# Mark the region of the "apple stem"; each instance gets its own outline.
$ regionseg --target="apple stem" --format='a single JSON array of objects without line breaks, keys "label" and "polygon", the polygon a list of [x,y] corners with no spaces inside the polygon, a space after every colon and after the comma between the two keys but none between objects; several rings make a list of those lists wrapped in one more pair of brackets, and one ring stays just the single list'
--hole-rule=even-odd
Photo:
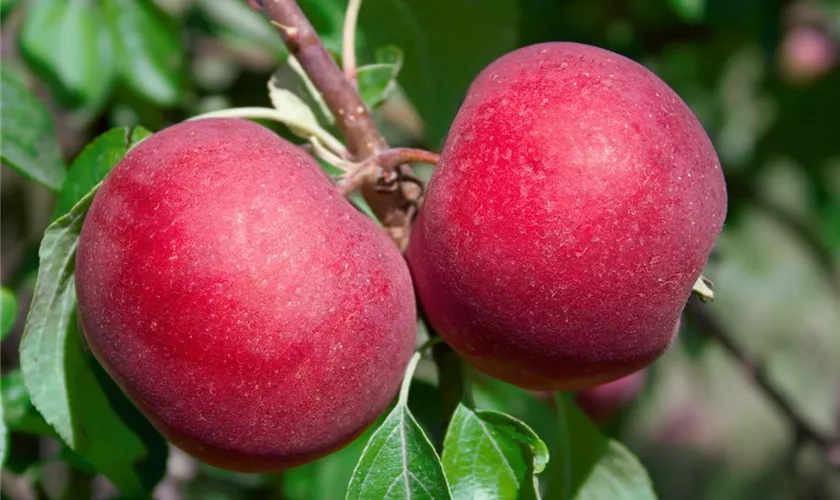
[{"label": "apple stem", "polygon": [[410,163],[420,163],[432,165],[437,165],[439,161],[439,155],[435,153],[425,150],[412,148],[401,147],[397,148],[391,148],[380,152],[366,161],[374,163],[386,171],[395,171],[400,165]]},{"label": "apple stem", "polygon": [[362,0],[349,0],[347,8],[343,27],[342,48],[342,64],[345,76],[355,87],[357,84],[357,69],[355,45],[355,35],[358,22],[358,17]]},{"label": "apple stem", "polygon": [[419,351],[414,353],[414,354],[410,360],[405,372],[398,399],[398,404],[407,406],[410,387],[416,368],[423,354]]},{"label": "apple stem", "polygon": [[554,401],[558,418],[558,429],[559,435],[557,440],[559,461],[561,468],[559,476],[556,480],[560,480],[560,499],[564,500],[572,498],[571,490],[572,476],[570,456],[571,452],[569,431],[568,410],[568,405],[575,404],[569,394],[560,392],[555,394]]},{"label": "apple stem", "polygon": [[[346,140],[347,147],[357,162],[363,162],[369,157],[387,149],[388,145],[377,127],[371,114],[354,85],[347,77],[324,46],[308,19],[294,0],[251,0],[250,4],[261,12],[278,30],[291,55],[295,57],[313,84],[323,96],[324,101],[336,119],[336,124]],[[412,219],[417,202],[423,191],[414,183],[401,183],[394,191],[384,192],[377,188],[375,179],[365,178],[362,192],[366,200],[391,237],[402,251],[406,248]],[[403,164],[398,167],[402,177],[412,177],[409,165]]]},{"label": "apple stem", "polygon": [[440,158],[438,154],[421,149],[407,148],[390,148],[375,154],[349,170],[339,183],[339,189],[346,196],[359,187],[366,184],[373,184],[386,189],[392,186],[396,187],[403,182],[411,182],[416,184],[422,192],[423,186],[422,182],[410,175],[406,175],[400,166],[411,163],[422,163],[436,166]]},{"label": "apple stem", "polygon": [[442,342],[441,338],[437,336],[431,338],[415,352],[407,365],[398,398],[398,403],[407,406],[410,387],[416,368],[426,351],[436,345]]},{"label": "apple stem", "polygon": [[816,427],[803,415],[797,410],[795,406],[772,381],[763,364],[752,356],[746,350],[708,311],[708,306],[703,304],[699,299],[692,297],[687,306],[686,311],[688,317],[698,325],[700,331],[709,336],[722,346],[726,352],[738,361],[747,377],[761,390],[767,398],[788,421],[793,429],[794,435],[814,443],[822,450],[830,465],[836,468],[840,468],[840,437],[830,436]]}]

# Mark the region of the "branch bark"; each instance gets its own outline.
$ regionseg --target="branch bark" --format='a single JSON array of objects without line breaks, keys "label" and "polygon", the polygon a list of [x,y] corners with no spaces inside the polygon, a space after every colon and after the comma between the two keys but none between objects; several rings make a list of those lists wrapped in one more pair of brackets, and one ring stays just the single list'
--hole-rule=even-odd
[{"label": "branch bark", "polygon": [[792,428],[794,437],[806,439],[814,443],[823,451],[826,458],[833,467],[840,468],[840,460],[838,456],[840,452],[840,437],[831,436],[816,427],[803,415],[798,411],[796,407],[782,391],[774,384],[762,363],[747,352],[745,348],[709,313],[708,306],[702,304],[697,298],[693,297],[689,301],[686,310],[688,317],[698,325],[700,331],[716,340],[742,367],[747,375],[790,424]]},{"label": "branch bark", "polygon": [[819,232],[794,214],[765,195],[755,187],[752,176],[732,175],[727,178],[727,190],[733,198],[737,197],[746,200],[765,215],[773,219],[777,223],[781,225],[799,240],[805,250],[809,252],[817,265],[821,268],[822,273],[836,297],[840,299],[840,265],[835,257],[827,248],[821,239]]},{"label": "branch bark", "polygon": [[[361,162],[386,149],[388,145],[376,125],[371,114],[352,83],[346,77],[324,46],[308,19],[294,0],[251,0],[251,5],[260,10],[277,28],[290,53],[296,58],[314,85],[321,93],[325,102],[336,118],[336,122],[356,162]],[[416,209],[416,202],[421,195],[420,187],[407,182],[394,192],[382,192],[376,189],[375,183],[367,182],[361,187],[364,197],[397,245],[404,251],[408,241],[411,220]],[[402,165],[398,167],[402,176],[410,177],[412,173],[408,165]]]}]

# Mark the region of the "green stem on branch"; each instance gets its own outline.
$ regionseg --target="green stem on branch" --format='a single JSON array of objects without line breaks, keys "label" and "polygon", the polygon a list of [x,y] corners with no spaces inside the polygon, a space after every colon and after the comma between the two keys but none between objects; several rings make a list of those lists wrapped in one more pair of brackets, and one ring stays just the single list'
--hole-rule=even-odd
[{"label": "green stem on branch", "polygon": [[405,371],[398,398],[399,403],[407,406],[409,393],[412,380],[418,364],[427,350],[440,343],[442,339],[439,337],[432,337],[414,353],[407,366]]},{"label": "green stem on branch", "polygon": [[398,399],[399,404],[407,406],[409,393],[412,379],[417,366],[422,356],[422,351],[416,351],[410,360],[405,372],[405,374],[402,382]]},{"label": "green stem on branch", "polygon": [[558,449],[559,461],[561,469],[558,475],[554,480],[559,480],[561,485],[559,495],[559,500],[566,500],[571,498],[571,483],[572,479],[571,462],[571,453],[569,429],[568,414],[568,405],[574,404],[572,394],[561,393],[557,393],[554,398],[558,419],[558,425],[559,433],[557,445]]},{"label": "green stem on branch", "polygon": [[358,21],[358,17],[362,0],[349,0],[344,21],[342,43],[342,66],[346,77],[355,87],[357,80],[357,67],[355,45],[355,37]]}]

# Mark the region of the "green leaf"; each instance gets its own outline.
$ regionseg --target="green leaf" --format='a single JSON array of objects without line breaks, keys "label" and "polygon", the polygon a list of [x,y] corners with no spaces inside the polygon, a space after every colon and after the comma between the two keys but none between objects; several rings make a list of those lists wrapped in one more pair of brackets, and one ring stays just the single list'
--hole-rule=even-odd
[{"label": "green leaf", "polygon": [[273,74],[269,84],[270,88],[274,87],[286,90],[291,92],[301,100],[311,110],[316,110],[318,115],[317,120],[330,125],[335,124],[335,119],[325,102],[322,95],[314,85],[298,62],[293,56],[288,56],[286,60]]},{"label": "green leaf", "polygon": [[24,384],[23,376],[20,370],[13,370],[4,375],[0,381],[0,389],[5,412],[4,414],[6,422],[10,423],[12,427],[23,419],[26,414],[32,407],[30,399]]},{"label": "green leaf", "polygon": [[536,434],[524,423],[510,416],[493,411],[473,411],[461,403],[455,411],[444,441],[443,466],[451,485],[452,495],[454,499],[496,498],[539,499],[535,475],[543,470],[548,460],[548,449]]},{"label": "green leaf", "polygon": [[398,402],[386,419],[369,440],[353,473],[346,495],[346,500],[389,499],[447,499],[451,498],[448,484],[439,458],[434,448],[407,406],[409,388],[418,362],[422,354],[422,350],[414,355],[406,370]]},{"label": "green leaf", "polygon": [[4,69],[0,74],[0,121],[3,125],[0,129],[0,158],[2,162],[20,173],[52,190],[57,191],[63,183],[66,173],[60,152],[52,118],[50,114],[41,102],[11,73]]},{"label": "green leaf", "polygon": [[262,14],[248,6],[246,1],[238,0],[197,0],[197,6],[207,19],[210,29],[215,37],[219,38],[235,49],[240,50],[244,53],[267,52],[279,59],[287,53],[286,47],[274,28]]},{"label": "green leaf", "polygon": [[142,127],[118,127],[105,132],[89,143],[72,164],[55,204],[53,212],[53,220],[68,212],[105,177],[129,149],[153,133]]},{"label": "green leaf", "polygon": [[540,394],[538,398],[536,393],[517,387],[473,370],[471,374],[473,398],[477,407],[507,414],[525,422],[547,443],[555,442],[558,429],[552,394]]},{"label": "green leaf", "polygon": [[692,23],[697,23],[702,21],[704,17],[706,8],[706,0],[668,0],[672,8],[685,22]]},{"label": "green leaf", "polygon": [[282,87],[277,77],[273,76],[270,80],[268,86],[270,99],[273,106],[277,111],[282,114],[285,120],[283,123],[287,125],[291,131],[300,137],[304,138],[308,138],[313,135],[313,130],[317,130],[321,128],[318,118],[313,110],[299,95],[292,91]]},{"label": "green leaf", "polygon": [[0,381],[0,389],[2,389],[2,400],[4,408],[4,422],[8,429],[13,431],[59,438],[54,430],[33,407],[20,370],[13,370],[4,375]]},{"label": "green leaf", "polygon": [[[0,388],[2,392],[2,418],[0,422],[7,437],[12,433],[25,433],[52,437],[57,439],[57,434],[32,407],[20,370],[16,369],[5,373],[0,380]],[[14,454],[8,454],[8,448],[2,467],[19,474],[31,472],[38,467],[41,460],[37,450],[22,450]],[[8,447],[8,441],[4,440],[4,445]]]},{"label": "green leaf", "polygon": [[93,198],[92,192],[70,212],[51,224],[45,232],[39,251],[40,264],[37,282],[20,346],[21,366],[28,390],[35,405],[49,423],[54,426],[64,441],[73,448],[79,445],[74,430],[67,384],[68,369],[65,353],[69,327],[74,314],[76,300],[74,284],[74,261],[78,238],[87,211]]},{"label": "green leaf", "polygon": [[162,438],[155,434],[147,435],[145,442],[118,410],[117,405],[132,405],[115,397],[113,387],[109,395],[102,385],[110,381],[87,355],[76,323],[74,275],[74,261],[78,238],[86,213],[94,197],[95,190],[88,194],[69,212],[51,224],[46,231],[39,250],[40,264],[38,279],[20,347],[21,369],[33,404],[69,447],[110,480],[125,494],[146,496],[163,474],[166,452]]},{"label": "green leaf", "polygon": [[399,403],[370,439],[351,479],[346,498],[363,500],[375,498],[380,499],[444,499],[451,498],[440,462],[436,452],[416,420],[405,405]]},{"label": "green leaf", "polygon": [[10,289],[3,287],[0,292],[2,300],[2,309],[0,312],[0,341],[4,340],[12,330],[17,318],[18,308],[16,296],[14,294]]},{"label": "green leaf", "polygon": [[87,104],[102,104],[110,92],[115,76],[113,51],[108,31],[98,4],[90,0],[35,0],[29,3],[20,34],[19,46],[23,55],[35,71],[52,88],[53,93],[64,106],[72,108]]},{"label": "green leaf", "polygon": [[401,48],[405,54],[405,63],[401,72],[401,86],[422,116],[430,143],[435,149],[445,136],[470,84],[479,71],[497,57],[519,46],[523,3],[518,0],[428,0],[411,2],[386,0],[366,0],[360,12],[360,23],[365,47],[376,47],[392,44]]},{"label": "green leaf", "polygon": [[403,65],[403,51],[394,45],[378,49],[376,53],[376,63],[359,67],[357,71],[358,90],[368,108],[373,109],[385,101],[395,89],[397,84],[396,79]]},{"label": "green leaf", "polygon": [[132,0],[103,0],[104,9],[115,48],[118,73],[123,83],[135,93],[160,106],[172,106],[180,100],[184,85],[182,72],[185,52],[178,27],[158,9],[153,2]]},{"label": "green leaf", "polygon": [[[343,143],[321,126],[315,112],[305,99],[311,97],[309,93],[284,87],[288,81],[289,71],[285,70],[272,75],[268,83],[268,92],[273,108],[255,107],[231,108],[208,112],[194,117],[191,119],[218,118],[265,119],[279,122],[285,125],[291,132],[300,137],[309,140],[315,148],[316,155],[334,165],[346,164],[349,154]],[[289,66],[293,66],[291,57]]]},{"label": "green leaf", "polygon": [[597,428],[574,403],[569,396],[560,394],[556,399],[560,420],[561,431],[554,460],[555,467],[550,468],[547,498],[585,500],[650,500],[656,497],[648,475],[644,468],[630,451],[620,443],[603,435]]}]

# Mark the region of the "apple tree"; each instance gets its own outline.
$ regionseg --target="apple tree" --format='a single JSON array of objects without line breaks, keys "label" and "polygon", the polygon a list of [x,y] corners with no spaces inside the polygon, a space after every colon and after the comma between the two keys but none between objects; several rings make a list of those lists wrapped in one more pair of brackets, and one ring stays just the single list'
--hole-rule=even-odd
[{"label": "apple tree", "polygon": [[[673,0],[614,5],[610,2],[309,0],[15,0],[2,2],[3,34],[2,107],[3,206],[14,207],[3,255],[2,489],[4,498],[593,499],[831,497],[840,460],[835,408],[840,362],[816,348],[814,376],[781,378],[745,338],[738,307],[758,315],[761,293],[739,290],[739,251],[750,246],[755,211],[779,226],[814,272],[823,309],[812,330],[827,331],[840,324],[837,140],[822,120],[837,104],[838,9],[815,1],[799,7]],[[710,448],[696,419],[720,417],[691,399],[694,381],[718,370],[705,360],[721,352],[734,375],[770,406],[791,433],[779,460],[762,467],[788,473],[756,479],[690,469],[709,483],[687,493],[689,478],[672,473],[673,454]],[[807,200],[796,212],[767,192],[792,190],[771,172],[790,157]],[[793,387],[810,387],[807,397],[791,397]]]}]

